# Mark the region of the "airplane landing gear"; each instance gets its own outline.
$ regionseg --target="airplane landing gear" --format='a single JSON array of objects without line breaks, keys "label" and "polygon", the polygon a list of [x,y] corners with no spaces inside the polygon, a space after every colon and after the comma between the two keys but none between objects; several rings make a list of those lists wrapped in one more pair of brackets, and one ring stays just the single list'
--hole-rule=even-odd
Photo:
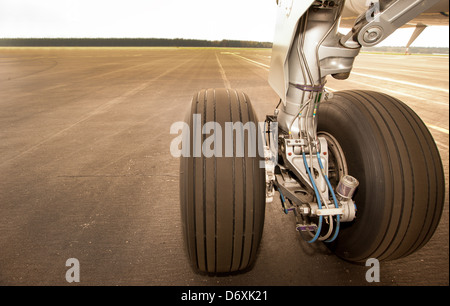
[{"label": "airplane landing gear", "polygon": [[[181,160],[180,177],[180,192],[182,219],[189,259],[196,269],[209,273],[226,273],[245,270],[251,267],[255,260],[263,229],[265,204],[272,201],[275,189],[280,194],[283,210],[286,214],[293,212],[296,217],[296,229],[304,236],[309,233],[308,242],[322,241],[341,258],[354,262],[363,262],[369,258],[390,260],[404,257],[416,251],[429,241],[438,225],[442,212],[445,194],[445,184],[442,164],[437,147],[426,126],[414,112],[402,102],[385,94],[369,91],[345,91],[334,93],[332,98],[325,88],[327,75],[343,80],[350,75],[354,60],[373,26],[389,29],[388,34],[434,3],[436,0],[423,0],[423,6],[411,5],[406,1],[398,1],[390,6],[381,6],[381,17],[393,14],[402,22],[392,24],[385,18],[379,25],[372,14],[361,15],[351,32],[345,36],[338,31],[345,0],[336,0],[331,7],[328,1],[288,1],[279,3],[278,36],[274,41],[269,82],[280,98],[280,103],[273,116],[268,116],[264,125],[265,136],[261,137],[260,126],[247,96],[240,92],[226,89],[204,90],[195,95],[187,121],[189,129],[190,148]],[[375,39],[381,41],[384,35]],[[274,143],[279,146],[272,150]],[[276,133],[271,129],[276,125]],[[261,146],[261,138],[266,140]]]}]

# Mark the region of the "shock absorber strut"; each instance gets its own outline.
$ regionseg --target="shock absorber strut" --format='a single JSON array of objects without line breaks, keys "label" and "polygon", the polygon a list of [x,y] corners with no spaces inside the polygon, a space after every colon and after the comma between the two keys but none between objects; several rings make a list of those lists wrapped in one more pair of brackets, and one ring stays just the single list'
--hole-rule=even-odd
[{"label": "shock absorber strut", "polygon": [[313,117],[314,111],[324,97],[323,93],[325,89],[326,76],[331,75],[340,79],[348,77],[353,65],[354,59],[359,52],[359,48],[347,48],[342,46],[339,41],[343,35],[338,32],[339,22],[344,6],[344,1],[334,1],[332,6],[329,1],[316,1],[300,18],[288,58],[288,88],[278,118],[279,127],[287,133],[291,132],[292,137],[305,138],[309,136],[315,140],[315,121]]}]

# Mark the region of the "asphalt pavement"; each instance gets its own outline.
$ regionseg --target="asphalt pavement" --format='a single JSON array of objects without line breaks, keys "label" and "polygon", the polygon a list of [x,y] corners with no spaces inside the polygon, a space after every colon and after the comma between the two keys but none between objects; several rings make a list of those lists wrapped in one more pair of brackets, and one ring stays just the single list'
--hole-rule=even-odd
[{"label": "asphalt pavement", "polygon": [[80,285],[230,285],[275,285],[449,285],[449,207],[448,203],[449,154],[449,56],[438,56],[361,54],[356,61],[353,73],[347,81],[340,81],[329,78],[328,90],[361,89],[382,91],[404,101],[421,116],[435,138],[444,163],[446,182],[446,200],[441,222],[429,243],[417,252],[403,259],[380,263],[380,283],[368,283],[365,277],[368,267],[345,262],[334,255],[322,244],[307,244],[296,231],[294,217],[283,213],[278,199],[267,205],[264,232],[256,263],[249,272],[225,276],[209,276],[196,273],[190,267],[185,253],[181,228],[179,201],[179,159],[170,155],[170,144],[176,135],[169,134],[173,122],[183,121],[194,93],[204,88],[232,87],[247,92],[261,121],[275,109],[279,99],[267,83],[271,49],[167,48],[0,48],[0,285],[68,285],[66,260],[76,258],[80,264]]}]

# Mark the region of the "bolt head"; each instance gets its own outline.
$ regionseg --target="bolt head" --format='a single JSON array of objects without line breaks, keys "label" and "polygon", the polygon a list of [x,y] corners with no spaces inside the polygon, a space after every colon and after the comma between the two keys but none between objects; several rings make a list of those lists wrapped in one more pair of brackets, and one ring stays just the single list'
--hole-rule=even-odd
[{"label": "bolt head", "polygon": [[374,28],[369,28],[364,34],[363,38],[366,43],[374,43],[381,39],[382,35],[382,31],[381,29],[377,27],[372,27]]}]

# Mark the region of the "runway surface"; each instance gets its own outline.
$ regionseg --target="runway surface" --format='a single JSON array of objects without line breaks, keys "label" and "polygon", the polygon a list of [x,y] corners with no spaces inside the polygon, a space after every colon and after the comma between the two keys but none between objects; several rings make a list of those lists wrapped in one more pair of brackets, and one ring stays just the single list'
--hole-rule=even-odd
[{"label": "runway surface", "polygon": [[[282,213],[278,199],[267,206],[263,238],[255,267],[247,273],[213,278],[192,272],[185,255],[181,229],[179,202],[179,160],[170,154],[170,144],[175,136],[170,134],[171,123],[183,120],[193,94],[204,88],[230,87],[246,91],[262,121],[266,114],[272,114],[279,99],[267,83],[271,50],[265,49],[127,48],[0,48],[0,285],[66,285],[66,259],[73,258],[80,260],[80,285],[378,285],[364,280],[368,267],[349,263],[337,258],[322,244],[311,245],[303,241],[295,230],[295,219]],[[445,208],[439,227],[429,243],[418,252],[404,259],[380,263],[380,285],[449,285],[449,212],[448,208],[449,148],[449,57],[362,54],[357,58],[353,73],[347,81],[328,80],[329,90],[362,89],[382,91],[403,100],[419,114],[431,131],[439,148],[444,165],[447,183]]]}]

